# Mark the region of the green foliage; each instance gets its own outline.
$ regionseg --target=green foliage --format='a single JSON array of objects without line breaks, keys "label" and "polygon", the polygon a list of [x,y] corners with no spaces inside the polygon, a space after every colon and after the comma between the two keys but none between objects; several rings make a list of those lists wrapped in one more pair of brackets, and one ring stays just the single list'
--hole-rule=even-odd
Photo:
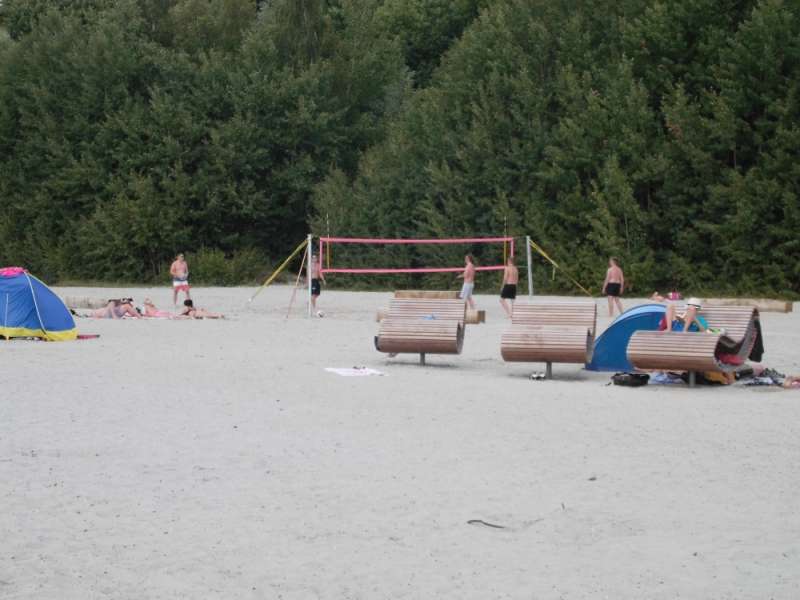
[{"label": "green foliage", "polygon": [[[793,294],[800,293],[798,251],[800,166],[800,6],[787,0],[365,0],[4,0],[0,16],[8,37],[0,42],[0,262],[21,263],[47,278],[158,280],[177,250],[190,253],[194,281],[228,285],[261,277],[266,263],[282,258],[308,232],[387,237],[530,234],[585,284],[597,290],[608,254],[619,256],[634,292],[675,285],[688,289]],[[458,265],[470,249],[483,264],[499,260],[498,247],[336,248],[338,266]],[[572,290],[570,281],[537,263],[537,288],[541,291]],[[372,280],[389,285],[452,285],[452,278],[440,277]]]},{"label": "green foliage", "polygon": [[[444,56],[426,88],[416,91],[390,126],[387,137],[363,156],[357,177],[350,181],[337,172],[316,189],[316,208],[336,234],[385,236],[486,234],[507,230],[516,235],[530,234],[585,283],[597,287],[610,254],[620,257],[632,289],[642,294],[661,286],[784,293],[800,291],[796,274],[797,166],[789,157],[798,152],[797,117],[800,57],[797,53],[798,5],[777,0],[726,3],[720,20],[719,3],[705,0],[670,3],[637,1],[537,2],[513,0],[491,4]],[[540,290],[569,290],[572,284],[542,269]],[[439,261],[458,265],[460,248],[436,253]],[[411,263],[426,258],[426,249],[400,259]]]},{"label": "green foliage", "polygon": [[[252,249],[246,249],[236,252],[229,256],[217,249],[202,248],[197,251],[187,253],[186,258],[191,269],[191,279],[193,283],[204,285],[229,285],[252,284],[259,283],[269,269],[265,267],[267,261],[262,252]],[[169,273],[168,265],[163,271]]]}]

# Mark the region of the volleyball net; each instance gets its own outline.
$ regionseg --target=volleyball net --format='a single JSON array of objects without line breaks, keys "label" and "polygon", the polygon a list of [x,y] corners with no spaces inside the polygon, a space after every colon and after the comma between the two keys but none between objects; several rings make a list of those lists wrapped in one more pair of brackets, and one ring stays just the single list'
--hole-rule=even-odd
[{"label": "volleyball net", "polygon": [[[435,263],[453,261],[458,250],[463,250],[463,254],[480,254],[476,271],[503,271],[508,256],[514,257],[515,245],[513,236],[493,237],[424,239],[319,237],[318,254],[321,272],[325,274],[381,275],[402,274],[439,274],[461,272],[464,268],[463,264],[452,266],[445,266]],[[367,267],[362,263],[367,256],[371,262],[384,263]],[[365,246],[370,248],[372,252],[363,252]],[[361,247],[353,254],[357,246]]]}]

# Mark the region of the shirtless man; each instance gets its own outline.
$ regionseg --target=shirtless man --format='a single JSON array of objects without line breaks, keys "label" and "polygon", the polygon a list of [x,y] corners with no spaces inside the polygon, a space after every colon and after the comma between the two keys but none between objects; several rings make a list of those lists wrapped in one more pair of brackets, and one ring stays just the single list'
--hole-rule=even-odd
[{"label": "shirtless man", "polygon": [[318,257],[317,255],[312,255],[311,264],[311,298],[312,310],[315,315],[319,317],[323,316],[322,311],[317,311],[317,300],[321,293],[321,282],[326,282],[324,275],[321,270]]},{"label": "shirtless man", "polygon": [[517,288],[519,277],[519,270],[515,265],[513,256],[509,256],[504,271],[503,283],[500,296],[500,303],[509,318],[513,317],[513,307],[517,292]]},{"label": "shirtless man", "polygon": [[465,268],[462,274],[458,275],[458,278],[463,278],[464,282],[460,293],[459,298],[466,301],[471,309],[475,309],[475,304],[472,295],[474,290],[476,269],[475,268],[472,256],[468,253],[465,257]]},{"label": "shirtless man", "polygon": [[172,277],[173,285],[173,304],[177,306],[177,299],[179,291],[184,291],[187,299],[191,299],[190,292],[190,287],[188,282],[189,272],[188,265],[184,258],[184,254],[179,253],[170,268],[170,273]]},{"label": "shirtless man", "polygon": [[608,300],[609,316],[613,317],[615,303],[621,315],[623,311],[623,307],[619,297],[624,293],[624,275],[622,270],[618,264],[616,258],[612,257],[609,260],[609,265],[602,289],[602,293],[607,296]]}]

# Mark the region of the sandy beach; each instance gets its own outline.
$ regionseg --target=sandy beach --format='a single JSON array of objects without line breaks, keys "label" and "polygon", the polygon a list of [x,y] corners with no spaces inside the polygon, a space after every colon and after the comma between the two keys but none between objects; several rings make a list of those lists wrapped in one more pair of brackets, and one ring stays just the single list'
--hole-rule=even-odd
[{"label": "sandy beach", "polygon": [[[302,300],[286,319],[290,287],[268,288],[249,306],[250,288],[194,288],[196,305],[227,314],[223,321],[78,320],[79,332],[101,334],[99,339],[64,343],[0,342],[0,502],[0,599],[426,599],[430,598],[797,599],[800,593],[800,392],[771,388],[656,386],[636,389],[607,386],[610,374],[585,372],[578,366],[556,364],[554,381],[529,380],[543,365],[507,364],[500,359],[499,339],[507,325],[495,296],[477,296],[478,306],[487,310],[487,324],[468,327],[462,356],[431,356],[425,368],[411,355],[391,360],[374,350],[375,310],[388,303],[389,293],[323,292],[324,319],[306,319]],[[767,365],[785,373],[800,373],[800,306],[792,314],[762,313]],[[55,288],[65,296],[153,298],[160,308],[171,309],[170,289]],[[348,378],[324,371],[326,366],[380,369],[384,376]],[[598,300],[600,332],[609,324],[604,300]]]}]

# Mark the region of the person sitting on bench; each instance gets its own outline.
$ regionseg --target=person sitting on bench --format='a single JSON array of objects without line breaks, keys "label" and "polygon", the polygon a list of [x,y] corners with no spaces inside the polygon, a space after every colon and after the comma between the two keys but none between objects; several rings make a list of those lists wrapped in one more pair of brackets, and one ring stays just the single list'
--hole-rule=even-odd
[{"label": "person sitting on bench", "polygon": [[686,310],[682,315],[678,315],[675,303],[669,303],[666,308],[665,316],[662,320],[659,329],[663,331],[692,332],[700,332],[707,331],[709,326],[706,320],[699,314],[702,309],[702,305],[699,299],[693,297],[688,300]]}]

